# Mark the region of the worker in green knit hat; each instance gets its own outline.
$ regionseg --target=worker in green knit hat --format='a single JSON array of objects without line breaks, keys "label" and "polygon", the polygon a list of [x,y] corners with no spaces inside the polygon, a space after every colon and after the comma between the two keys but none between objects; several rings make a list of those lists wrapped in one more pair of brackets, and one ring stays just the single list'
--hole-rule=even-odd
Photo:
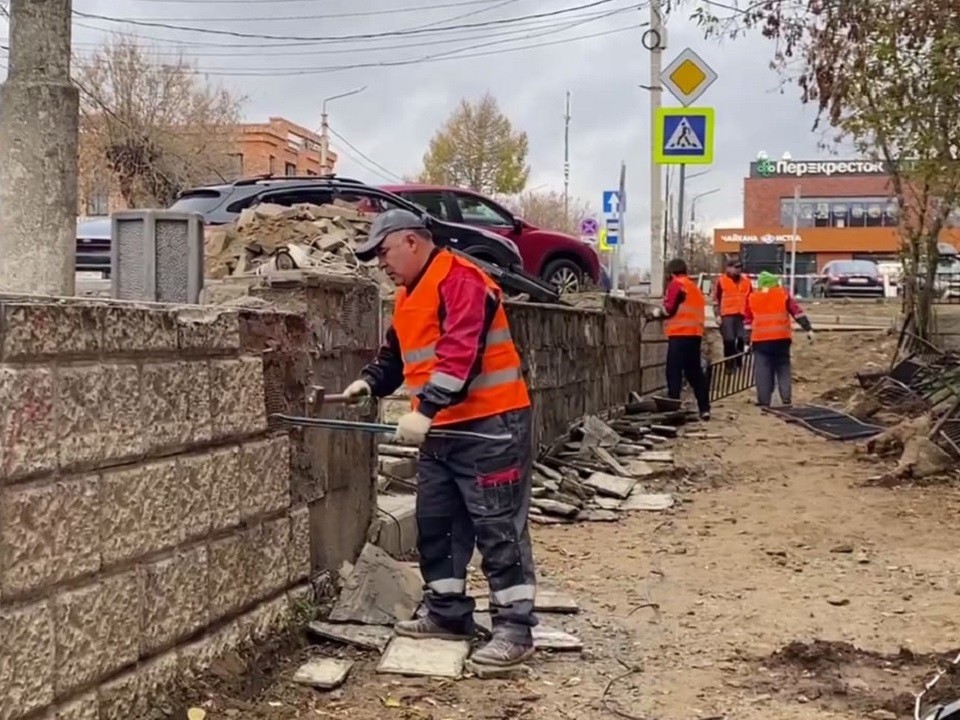
[{"label": "worker in green knit hat", "polygon": [[744,319],[748,343],[754,351],[757,404],[762,407],[770,407],[775,386],[783,405],[788,406],[792,404],[791,359],[792,333],[792,321],[796,321],[801,328],[806,331],[809,339],[813,340],[812,326],[804,311],[788,291],[780,286],[779,278],[775,274],[765,271],[757,277],[757,289],[748,296]]}]

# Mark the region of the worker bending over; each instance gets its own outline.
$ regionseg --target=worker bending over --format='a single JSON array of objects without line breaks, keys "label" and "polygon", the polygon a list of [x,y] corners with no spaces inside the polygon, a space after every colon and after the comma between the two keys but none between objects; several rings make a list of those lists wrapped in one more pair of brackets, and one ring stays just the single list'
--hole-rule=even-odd
[{"label": "worker bending over", "polygon": [[749,295],[746,308],[745,321],[747,340],[754,350],[757,404],[762,407],[770,407],[775,384],[778,389],[782,405],[787,406],[792,404],[791,360],[792,331],[792,319],[796,321],[813,341],[813,332],[811,323],[798,303],[786,290],[780,287],[778,277],[768,272],[761,272],[757,280],[757,289]]},{"label": "worker bending over", "polygon": [[705,324],[706,301],[701,289],[688,277],[686,262],[680,258],[669,261],[665,269],[670,279],[665,291],[663,307],[655,310],[652,317],[666,318],[665,333],[668,339],[666,366],[668,397],[680,400],[684,376],[690,384],[697,402],[701,420],[710,420],[709,390],[701,362],[701,350]]},{"label": "worker bending over", "polygon": [[745,345],[744,317],[747,299],[752,289],[751,280],[742,274],[742,262],[735,257],[726,261],[724,274],[720,276],[715,286],[713,302],[715,316],[718,321],[724,349],[724,357],[730,364],[724,364],[728,372],[742,366],[742,357],[732,361],[728,360],[743,353]]},{"label": "worker bending over", "polygon": [[[511,337],[499,287],[473,263],[435,245],[424,220],[407,210],[395,209],[379,214],[372,224],[368,238],[355,249],[359,260],[376,260],[398,287],[392,323],[376,358],[344,392],[348,397],[389,395],[405,384],[413,409],[399,419],[396,439],[420,446],[416,506],[420,567],[425,584],[426,616],[396,624],[396,634],[410,638],[471,639],[477,631],[473,620],[474,600],[466,594],[466,574],[476,544],[482,556],[482,569],[489,584],[493,638],[471,656],[475,663],[500,666],[516,665],[533,655],[535,571],[527,519],[531,497],[532,447],[530,398],[521,374],[521,361]],[[481,433],[492,438],[443,439],[429,435],[432,427]]]}]

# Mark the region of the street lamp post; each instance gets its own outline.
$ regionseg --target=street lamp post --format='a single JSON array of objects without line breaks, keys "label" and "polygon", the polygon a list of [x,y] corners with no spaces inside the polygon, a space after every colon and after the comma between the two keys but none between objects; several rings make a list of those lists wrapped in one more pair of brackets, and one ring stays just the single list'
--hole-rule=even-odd
[{"label": "street lamp post", "polygon": [[366,85],[350,91],[324,98],[322,102],[321,133],[321,147],[320,170],[321,174],[326,174],[328,170],[329,144],[329,129],[327,107],[328,102],[334,100],[358,94],[366,90],[368,86]]},{"label": "street lamp post", "polygon": [[702,192],[694,196],[691,201],[690,228],[691,239],[692,238],[694,225],[696,214],[696,207],[697,201],[701,198],[720,191],[719,187]]}]

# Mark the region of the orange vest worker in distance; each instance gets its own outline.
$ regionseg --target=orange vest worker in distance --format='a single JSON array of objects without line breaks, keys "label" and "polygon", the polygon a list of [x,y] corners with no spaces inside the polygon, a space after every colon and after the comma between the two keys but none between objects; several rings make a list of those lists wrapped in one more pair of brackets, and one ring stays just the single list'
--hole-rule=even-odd
[{"label": "orange vest worker in distance", "polygon": [[690,385],[696,398],[701,419],[705,421],[710,419],[709,387],[703,371],[701,350],[706,311],[706,300],[701,290],[688,276],[686,263],[681,259],[672,259],[665,268],[671,278],[665,290],[663,307],[655,310],[652,317],[665,318],[664,330],[668,340],[666,364],[667,397],[680,400],[684,377]]},{"label": "orange vest worker in distance", "polygon": [[791,349],[793,333],[792,326],[793,319],[807,332],[809,339],[813,339],[812,325],[803,310],[786,289],[780,287],[778,278],[770,272],[762,272],[757,279],[757,289],[749,295],[745,315],[746,330],[754,351],[757,404],[763,408],[771,405],[774,387],[778,389],[782,403],[788,407],[792,402]]},{"label": "orange vest worker in distance", "polygon": [[697,285],[686,275],[680,275],[673,279],[665,297],[665,308],[676,307],[673,316],[668,315],[665,325],[665,334],[669,337],[703,337],[706,315],[706,304],[704,295]]},{"label": "orange vest worker in distance", "polygon": [[736,315],[744,315],[746,307],[747,298],[752,289],[752,285],[748,277],[741,275],[737,278],[732,277],[726,273],[718,278],[717,293],[719,297],[719,313],[720,317]]},{"label": "orange vest worker in distance", "polygon": [[[480,551],[492,609],[493,638],[471,655],[474,664],[507,667],[526,661],[534,652],[532,629],[535,624],[536,575],[528,522],[532,488],[532,417],[529,394],[521,373],[521,359],[512,339],[500,288],[473,262],[434,244],[429,227],[430,219],[399,208],[380,213],[373,221],[367,239],[354,247],[357,257],[364,262],[374,259],[398,287],[393,318],[377,356],[343,392],[350,399],[367,395],[386,397],[405,384],[412,408],[398,420],[395,437],[402,442],[422,446],[417,459],[418,488],[416,498],[417,543],[427,614],[395,624],[395,634],[408,638],[471,641],[477,629],[473,618],[474,602],[466,593],[467,566],[476,548]],[[434,426],[465,434],[452,437],[430,432]]]},{"label": "orange vest worker in distance", "polygon": [[442,249],[429,265],[412,292],[402,287],[398,291],[392,323],[400,345],[404,350],[404,384],[410,396],[413,410],[421,410],[424,403],[419,396],[428,382],[454,393],[464,393],[464,380],[439,365],[435,349],[442,336],[439,286],[455,267],[476,273],[497,301],[480,364],[480,371],[470,384],[469,390],[461,402],[436,411],[433,417],[433,426],[448,425],[530,407],[530,400],[527,388],[522,378],[520,357],[512,341],[499,287],[474,264]]}]

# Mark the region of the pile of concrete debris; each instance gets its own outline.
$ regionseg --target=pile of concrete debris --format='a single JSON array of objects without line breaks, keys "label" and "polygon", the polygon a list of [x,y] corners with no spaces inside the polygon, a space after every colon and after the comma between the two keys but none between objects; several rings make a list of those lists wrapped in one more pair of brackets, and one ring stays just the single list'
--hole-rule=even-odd
[{"label": "pile of concrete debris", "polygon": [[[668,448],[670,443],[681,436],[681,429],[694,415],[675,408],[675,402],[656,398],[648,398],[627,404],[624,415],[604,421],[594,416],[586,416],[574,424],[565,435],[548,449],[535,465],[531,521],[540,524],[564,524],[576,522],[617,522],[624,511],[666,511],[676,503],[672,493],[656,492],[657,486],[675,474],[674,455]],[[684,436],[692,439],[707,436],[688,433]]]},{"label": "pile of concrete debris", "polygon": [[264,276],[276,271],[297,270],[327,274],[370,277],[386,289],[393,290],[393,284],[377,267],[359,263],[353,251],[354,244],[366,238],[372,219],[355,206],[339,201],[322,206],[301,204],[290,207],[266,204],[244,210],[236,222],[209,231],[205,239],[205,274],[207,278],[217,280],[228,278]]},{"label": "pile of concrete debris", "polygon": [[[378,547],[367,544],[354,566],[346,563],[340,573],[340,593],[327,619],[308,624],[310,632],[324,642],[322,652],[301,667],[293,678],[295,682],[324,690],[334,689],[343,683],[362,653],[376,652],[381,656],[376,667],[376,672],[390,675],[458,679],[467,674],[483,676],[503,674],[471,664],[469,660],[470,643],[463,641],[433,640],[412,640],[394,635],[393,626],[398,622],[412,619],[422,613],[423,582],[416,565],[397,560]],[[582,641],[562,628],[565,618],[580,611],[575,600],[557,591],[543,587],[538,589],[535,606],[542,623],[533,629],[534,643],[539,650],[551,652],[580,652],[584,647]],[[485,595],[477,596],[477,607],[474,618],[481,634],[489,634],[492,626],[489,603]],[[528,673],[530,668],[522,667],[510,672]]]}]

